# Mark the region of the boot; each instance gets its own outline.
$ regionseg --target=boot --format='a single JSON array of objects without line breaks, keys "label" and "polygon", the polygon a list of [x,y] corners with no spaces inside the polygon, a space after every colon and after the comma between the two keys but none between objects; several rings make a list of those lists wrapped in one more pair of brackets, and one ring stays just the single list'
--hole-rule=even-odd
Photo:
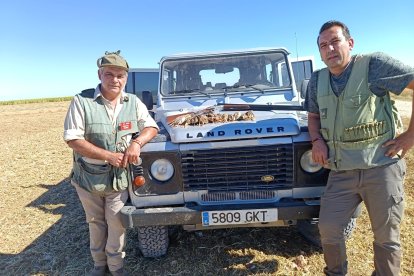
[{"label": "boot", "polygon": [[110,271],[112,276],[128,276],[128,273],[126,271],[125,272],[123,268],[121,268],[115,271]]},{"label": "boot", "polygon": [[105,276],[107,271],[107,266],[94,266],[93,269],[92,269],[89,271],[88,276]]}]

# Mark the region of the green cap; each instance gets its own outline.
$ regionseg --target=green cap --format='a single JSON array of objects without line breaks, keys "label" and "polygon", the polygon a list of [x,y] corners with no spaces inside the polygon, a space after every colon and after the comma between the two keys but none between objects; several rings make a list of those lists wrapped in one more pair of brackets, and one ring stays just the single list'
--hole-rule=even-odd
[{"label": "green cap", "polygon": [[119,50],[115,52],[110,52],[106,51],[104,56],[98,59],[97,61],[97,65],[100,69],[102,67],[112,66],[121,68],[127,71],[129,70],[129,66],[126,60],[121,56],[120,55],[120,50]]}]

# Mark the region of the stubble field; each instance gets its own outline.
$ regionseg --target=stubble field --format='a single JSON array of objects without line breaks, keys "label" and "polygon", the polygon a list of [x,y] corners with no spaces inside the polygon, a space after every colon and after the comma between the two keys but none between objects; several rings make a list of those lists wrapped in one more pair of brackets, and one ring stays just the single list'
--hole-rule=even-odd
[{"label": "stubble field", "polygon": [[[71,151],[62,140],[63,121],[69,102],[59,102],[20,104],[0,106],[0,275],[83,275],[93,266],[88,247],[88,230],[82,208],[73,187],[69,184],[67,177],[71,168]],[[129,230],[126,251],[126,270],[132,275],[322,275],[322,269],[324,265],[322,251],[302,238],[294,227],[288,228],[259,228],[189,232],[179,231],[176,238],[172,240],[167,256],[155,259],[146,259],[139,254],[135,230]],[[366,209],[358,220],[357,229],[347,243],[349,260],[350,275],[371,275],[373,268],[372,235]],[[413,171],[414,155],[412,150],[406,158],[408,165],[408,174],[405,182],[406,208],[401,237],[403,249],[402,275],[414,275],[414,194],[412,186],[414,182]],[[399,103],[402,109],[411,109],[411,102],[404,101]],[[410,113],[404,112],[406,124]]]}]

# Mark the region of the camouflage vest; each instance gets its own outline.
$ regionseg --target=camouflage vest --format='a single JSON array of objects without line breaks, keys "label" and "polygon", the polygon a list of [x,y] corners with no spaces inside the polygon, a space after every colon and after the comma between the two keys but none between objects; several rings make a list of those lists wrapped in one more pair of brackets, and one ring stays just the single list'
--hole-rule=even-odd
[{"label": "camouflage vest", "polygon": [[330,74],[327,67],[319,71],[317,87],[317,99],[319,107],[321,126],[320,132],[327,143],[329,150],[329,168],[333,170],[341,170],[364,169],[370,168],[391,163],[397,161],[385,156],[386,148],[382,148],[382,144],[396,136],[396,130],[398,125],[401,121],[388,92],[383,98],[377,96],[371,92],[368,86],[368,73],[370,56],[357,56],[351,73],[344,90],[338,98],[333,92],[330,83]]},{"label": "camouflage vest", "polygon": [[[128,101],[124,101],[122,108],[116,120],[116,127],[114,128],[105,108],[102,98],[93,99],[95,89],[89,89],[83,91],[77,96],[84,110],[85,118],[85,139],[96,146],[114,152],[121,152],[121,145],[127,146],[124,136],[129,134],[138,132],[136,112],[136,97],[131,95]],[[126,169],[122,168],[116,168],[109,164],[99,165],[88,163],[83,160],[81,155],[75,152],[74,155],[73,174],[72,179],[84,189],[92,193],[102,194],[106,192],[125,190],[128,185],[128,173]]]}]

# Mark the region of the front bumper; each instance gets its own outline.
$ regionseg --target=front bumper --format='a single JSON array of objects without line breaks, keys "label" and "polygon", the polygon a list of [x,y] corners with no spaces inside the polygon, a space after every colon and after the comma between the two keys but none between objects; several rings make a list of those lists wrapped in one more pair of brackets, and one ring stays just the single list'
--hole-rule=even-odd
[{"label": "front bumper", "polygon": [[[210,208],[201,210],[200,206],[194,207],[172,207],[152,208],[138,209],[133,206],[125,206],[121,209],[122,221],[124,227],[129,228],[147,226],[157,226],[180,225],[197,225],[202,224],[202,212],[216,210]],[[293,220],[317,218],[319,215],[319,205],[308,205],[304,204],[296,205],[278,206],[278,220]],[[249,205],[247,209],[246,206],[242,206],[227,208],[224,210],[257,209],[274,208],[274,206],[259,206],[257,205],[253,206]],[[224,208],[222,205],[220,209]]]}]

